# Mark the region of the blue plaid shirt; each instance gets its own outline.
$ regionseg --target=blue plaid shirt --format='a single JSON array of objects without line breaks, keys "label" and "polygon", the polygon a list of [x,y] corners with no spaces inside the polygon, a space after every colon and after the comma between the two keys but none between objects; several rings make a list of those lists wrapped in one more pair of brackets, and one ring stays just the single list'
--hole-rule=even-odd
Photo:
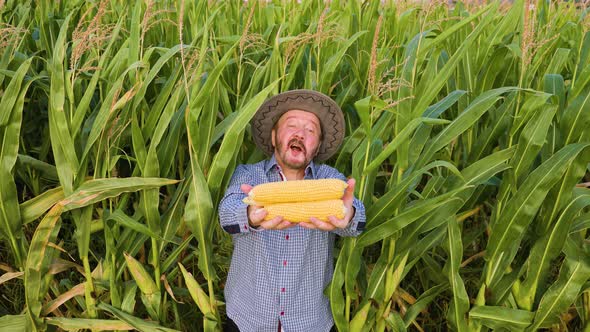
[{"label": "blue plaid shirt", "polygon": [[[250,165],[240,165],[236,168],[224,197],[221,201],[219,209],[220,222],[223,229],[233,236],[234,250],[225,288],[226,311],[228,316],[236,323],[241,331],[263,331],[276,332],[279,320],[284,331],[329,331],[333,323],[329,302],[323,291],[331,280],[333,272],[333,251],[335,236],[357,236],[363,230],[365,223],[365,212],[363,204],[355,197],[354,201],[355,215],[346,229],[338,229],[332,232],[312,230],[297,226],[283,230],[272,230],[254,229],[248,225],[247,205],[241,201],[246,196],[240,189],[241,184],[249,184],[253,186],[268,182],[283,181],[280,169],[273,155],[271,159]],[[344,176],[335,169],[326,165],[315,165],[312,161],[305,170],[305,179],[336,178],[346,180]]]}]

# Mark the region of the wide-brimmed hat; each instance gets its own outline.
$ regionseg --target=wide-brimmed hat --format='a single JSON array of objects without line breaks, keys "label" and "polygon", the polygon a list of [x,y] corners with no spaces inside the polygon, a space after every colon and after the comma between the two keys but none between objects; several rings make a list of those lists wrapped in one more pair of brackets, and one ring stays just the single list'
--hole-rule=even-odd
[{"label": "wide-brimmed hat", "polygon": [[284,113],[291,110],[300,110],[314,113],[318,118],[320,122],[322,133],[322,139],[319,152],[315,158],[316,161],[324,161],[331,157],[338,149],[344,139],[345,131],[345,126],[344,117],[342,111],[335,101],[329,97],[319,92],[310,90],[291,90],[274,96],[268,99],[257,111],[251,121],[253,139],[257,145],[268,157],[274,153],[271,137],[271,131],[275,124]]}]

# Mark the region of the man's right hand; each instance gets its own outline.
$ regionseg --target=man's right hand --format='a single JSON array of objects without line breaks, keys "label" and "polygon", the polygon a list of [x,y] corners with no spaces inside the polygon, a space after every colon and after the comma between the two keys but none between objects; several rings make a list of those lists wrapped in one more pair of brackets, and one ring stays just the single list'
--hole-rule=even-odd
[{"label": "man's right hand", "polygon": [[[271,230],[280,230],[289,228],[295,226],[296,224],[283,219],[280,215],[276,217],[266,221],[264,219],[268,212],[261,206],[252,205],[248,205],[247,210],[249,222],[249,225],[254,228],[259,228]],[[240,188],[245,194],[248,194],[252,188],[252,186],[247,184],[242,184]]]}]

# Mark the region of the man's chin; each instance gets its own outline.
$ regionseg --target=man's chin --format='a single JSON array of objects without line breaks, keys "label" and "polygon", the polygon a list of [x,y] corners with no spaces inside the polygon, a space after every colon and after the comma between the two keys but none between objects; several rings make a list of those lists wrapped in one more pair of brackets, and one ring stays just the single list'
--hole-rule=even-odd
[{"label": "man's chin", "polygon": [[302,159],[297,159],[287,158],[289,159],[285,160],[285,164],[289,167],[294,169],[298,169],[305,168],[307,165],[307,163],[305,159],[301,160]]}]

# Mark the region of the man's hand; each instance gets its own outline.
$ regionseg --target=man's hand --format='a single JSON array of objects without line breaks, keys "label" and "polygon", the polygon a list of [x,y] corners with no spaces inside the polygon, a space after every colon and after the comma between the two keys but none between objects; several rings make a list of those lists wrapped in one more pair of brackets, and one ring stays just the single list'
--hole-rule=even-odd
[{"label": "man's hand", "polygon": [[[285,220],[280,216],[278,216],[269,220],[265,221],[264,220],[268,212],[261,206],[249,205],[247,208],[248,217],[250,226],[254,228],[261,228],[271,230],[280,230],[288,228],[295,226],[295,224]],[[252,188],[252,186],[247,184],[242,184],[240,188],[245,194],[248,194]]]},{"label": "man's hand", "polygon": [[355,180],[352,178],[347,181],[348,185],[342,198],[344,205],[346,208],[346,213],[343,219],[339,219],[334,216],[328,216],[329,221],[325,222],[318,219],[311,217],[309,222],[303,222],[299,223],[300,226],[305,228],[312,229],[317,229],[325,231],[332,231],[337,228],[343,229],[347,227],[350,221],[354,217],[355,211],[353,206],[354,194]]}]

